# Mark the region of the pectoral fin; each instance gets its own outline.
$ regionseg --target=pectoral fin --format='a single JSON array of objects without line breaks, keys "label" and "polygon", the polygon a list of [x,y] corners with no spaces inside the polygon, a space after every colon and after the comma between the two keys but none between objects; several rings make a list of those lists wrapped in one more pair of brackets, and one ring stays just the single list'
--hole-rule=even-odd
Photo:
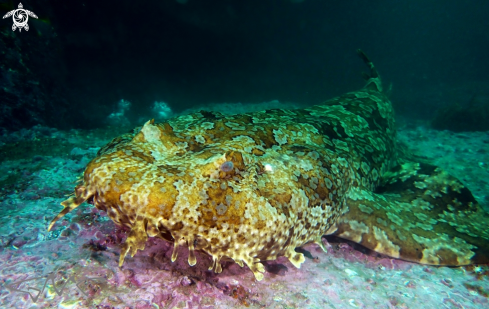
[{"label": "pectoral fin", "polygon": [[489,262],[489,216],[479,205],[469,190],[458,180],[439,168],[428,164],[409,162],[401,165],[384,177],[384,185],[373,192],[359,188],[352,188],[343,215],[340,217],[333,235],[356,242],[372,250],[389,256],[423,264],[442,265],[463,265]]}]

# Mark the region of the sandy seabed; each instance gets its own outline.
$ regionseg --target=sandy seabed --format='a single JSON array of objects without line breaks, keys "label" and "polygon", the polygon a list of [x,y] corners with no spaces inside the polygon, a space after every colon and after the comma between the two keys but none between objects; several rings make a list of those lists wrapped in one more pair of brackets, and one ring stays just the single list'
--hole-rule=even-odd
[{"label": "sandy seabed", "polygon": [[[86,131],[61,131],[40,127],[4,135],[0,139],[2,155],[0,167],[0,308],[278,308],[489,308],[489,268],[485,266],[458,267],[454,268],[425,266],[384,257],[344,241],[330,237],[322,239],[329,252],[324,252],[316,245],[307,245],[300,249],[306,256],[306,262],[298,270],[285,258],[265,263],[266,272],[264,280],[257,282],[252,273],[246,266],[242,268],[231,261],[223,262],[223,273],[216,274],[208,270],[212,259],[202,252],[197,254],[198,264],[192,267],[187,264],[187,249],[181,248],[177,262],[170,262],[173,245],[162,240],[149,239],[145,251],[139,251],[133,258],[127,257],[122,268],[118,267],[120,245],[126,236],[127,230],[116,226],[107,216],[90,205],[84,204],[57,223],[50,233],[46,230],[50,221],[61,209],[60,203],[72,192],[76,180],[101,146],[120,133],[113,129]],[[487,211],[489,202],[489,132],[459,133],[437,131],[413,124],[399,129],[399,137],[415,154],[427,158],[463,181]]]}]

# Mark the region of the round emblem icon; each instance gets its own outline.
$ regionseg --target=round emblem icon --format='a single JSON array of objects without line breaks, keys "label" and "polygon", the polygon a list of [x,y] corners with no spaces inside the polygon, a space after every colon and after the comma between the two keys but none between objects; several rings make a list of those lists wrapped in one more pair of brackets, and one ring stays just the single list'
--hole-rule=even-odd
[{"label": "round emblem icon", "polygon": [[19,2],[18,9],[10,11],[3,16],[3,19],[7,18],[11,16],[12,16],[13,21],[12,30],[14,31],[18,28],[20,33],[22,29],[23,27],[27,32],[29,29],[29,27],[27,23],[28,21],[28,17],[30,16],[37,19],[38,17],[31,11],[23,9],[23,4]]}]

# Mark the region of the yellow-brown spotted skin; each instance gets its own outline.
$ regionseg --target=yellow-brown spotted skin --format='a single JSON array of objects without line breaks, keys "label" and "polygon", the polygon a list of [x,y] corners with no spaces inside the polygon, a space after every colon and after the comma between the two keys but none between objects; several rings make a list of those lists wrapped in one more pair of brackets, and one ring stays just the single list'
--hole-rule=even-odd
[{"label": "yellow-brown spotted skin", "polygon": [[380,79],[373,65],[363,53],[358,51],[371,70],[364,89],[343,95],[311,108],[296,110],[278,109],[230,116],[203,111],[156,124],[150,121],[132,133],[120,136],[99,151],[98,156],[89,163],[84,173],[83,182],[75,188],[75,196],[63,202],[64,209],[51,223],[49,230],[58,219],[87,200],[103,211],[117,224],[131,228],[118,262],[121,266],[128,252],[133,256],[139,250],[143,250],[148,237],[159,237],[174,243],[173,262],[177,257],[179,245],[189,247],[189,265],[196,265],[195,250],[202,250],[214,258],[213,270],[221,272],[221,257],[231,258],[242,266],[246,264],[260,281],[263,277],[264,267],[260,262],[284,255],[299,268],[305,257],[293,249],[311,241],[320,244],[322,235],[333,234],[359,243],[371,249],[394,257],[422,263],[440,265],[461,265],[488,261],[488,217],[480,208],[469,191],[457,180],[433,166],[405,160],[396,145],[393,109],[390,102],[382,91]]}]

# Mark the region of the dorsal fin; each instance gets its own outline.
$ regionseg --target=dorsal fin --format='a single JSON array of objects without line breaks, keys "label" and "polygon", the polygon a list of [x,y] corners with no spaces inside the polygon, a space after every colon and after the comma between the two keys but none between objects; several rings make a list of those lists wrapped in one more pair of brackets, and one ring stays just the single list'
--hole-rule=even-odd
[{"label": "dorsal fin", "polygon": [[380,92],[383,92],[383,89],[381,80],[377,70],[372,62],[364,52],[360,49],[359,50],[358,48],[357,53],[364,62],[369,68],[371,72],[367,73],[363,72],[362,75],[366,81],[367,82],[365,86],[366,89],[372,90]]}]

